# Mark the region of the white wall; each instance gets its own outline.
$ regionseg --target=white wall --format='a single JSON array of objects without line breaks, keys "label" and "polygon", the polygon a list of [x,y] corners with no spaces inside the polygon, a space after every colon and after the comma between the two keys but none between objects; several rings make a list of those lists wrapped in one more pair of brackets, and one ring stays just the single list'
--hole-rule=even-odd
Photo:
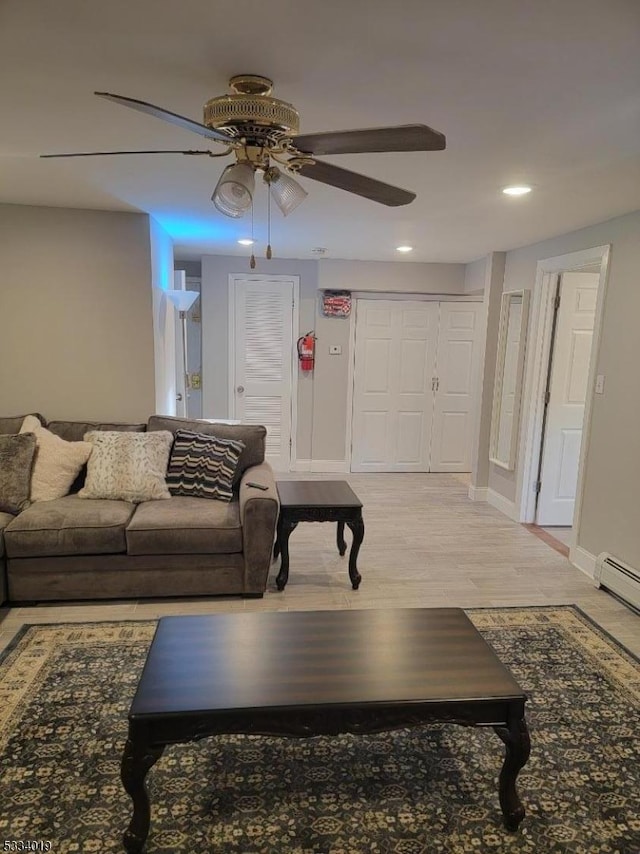
[{"label": "white wall", "polygon": [[[593,555],[607,550],[636,567],[640,567],[640,528],[638,524],[638,485],[640,481],[640,382],[637,375],[640,362],[640,335],[637,328],[640,315],[640,211],[507,253],[503,290],[534,288],[537,262],[543,259],[611,243],[609,278],[596,372],[606,376],[605,393],[594,397],[584,476],[584,495],[578,545]],[[522,487],[522,460],[519,455],[514,473],[490,466],[489,486],[509,501],[518,501]],[[522,447],[522,432],[529,416],[531,401],[525,400],[522,408],[520,449]],[[532,335],[536,318],[531,313],[528,336]]]},{"label": "white wall", "polygon": [[49,419],[145,420],[154,409],[154,358],[149,221],[144,214],[13,205],[0,205],[0,257],[3,261],[0,288],[0,408],[4,416],[39,411]]}]

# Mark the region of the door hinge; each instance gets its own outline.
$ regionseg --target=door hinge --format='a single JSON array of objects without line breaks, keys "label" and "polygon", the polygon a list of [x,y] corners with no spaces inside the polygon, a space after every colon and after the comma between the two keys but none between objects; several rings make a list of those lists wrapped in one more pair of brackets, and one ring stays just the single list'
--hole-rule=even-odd
[{"label": "door hinge", "polygon": [[561,296],[559,292],[558,292],[555,297],[554,306],[555,310],[559,310],[561,300]]},{"label": "door hinge", "polygon": [[292,448],[292,438],[289,439],[289,445],[291,451]]},{"label": "door hinge", "polygon": [[548,405],[550,401],[550,392],[548,389],[545,393],[545,397],[544,402],[545,406],[549,406]]},{"label": "door hinge", "polygon": [[539,496],[541,489],[542,485],[542,481],[538,480],[535,485],[535,494]]}]

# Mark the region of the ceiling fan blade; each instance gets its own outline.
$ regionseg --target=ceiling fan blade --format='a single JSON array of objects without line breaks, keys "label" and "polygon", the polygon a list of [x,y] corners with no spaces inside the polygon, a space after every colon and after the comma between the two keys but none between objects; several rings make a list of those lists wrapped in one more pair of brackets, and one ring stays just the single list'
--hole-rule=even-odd
[{"label": "ceiling fan blade", "polygon": [[149,103],[135,99],[106,92],[94,92],[94,94],[144,113],[157,117],[181,128],[195,132],[209,139],[228,144],[232,141],[231,137],[221,131],[209,128],[197,122]]},{"label": "ceiling fan blade", "polygon": [[400,151],[432,151],[446,149],[446,139],[443,134],[425,125],[418,124],[400,126],[306,134],[299,135],[291,138],[295,148],[302,152],[317,155],[324,155],[354,153],[366,153]]},{"label": "ceiling fan blade", "polygon": [[298,171],[301,176],[312,179],[361,196],[388,206],[400,206],[408,204],[416,198],[416,194],[363,175],[320,161],[316,161],[311,164],[303,164]]},{"label": "ceiling fan blade", "polygon": [[110,151],[90,152],[70,153],[50,154],[40,155],[41,159],[80,157],[103,156],[140,154],[172,154],[195,155],[203,155],[218,156],[218,155],[206,150],[137,150],[133,151]]}]

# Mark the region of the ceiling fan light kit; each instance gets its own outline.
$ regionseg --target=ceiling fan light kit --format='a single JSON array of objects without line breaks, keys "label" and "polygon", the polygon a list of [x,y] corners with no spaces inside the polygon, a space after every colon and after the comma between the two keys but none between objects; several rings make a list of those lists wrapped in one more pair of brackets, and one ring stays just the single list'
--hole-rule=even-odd
[{"label": "ceiling fan light kit", "polygon": [[308,195],[307,191],[294,179],[291,176],[283,173],[278,167],[274,166],[265,171],[264,180],[268,183],[270,194],[285,217],[295,209]]},{"label": "ceiling fan light kit", "polygon": [[[188,150],[182,151],[152,150],[141,152],[128,151],[41,155],[45,157],[97,156],[134,153],[222,156],[233,153],[237,161],[225,168],[211,197],[216,209],[229,218],[239,218],[253,208],[255,173],[260,172],[269,189],[269,198],[273,198],[285,217],[309,195],[293,176],[302,176],[391,207],[406,205],[416,199],[414,193],[320,160],[316,155],[387,152],[436,151],[447,147],[443,133],[421,124],[304,134],[299,134],[300,115],[293,105],[272,96],[273,81],[260,75],[242,74],[229,79],[230,93],[210,99],[204,106],[203,124],[147,102],[106,92],[94,92],[100,97],[165,121],[225,146],[222,152]],[[272,257],[270,244],[267,249],[267,257]]]},{"label": "ceiling fan light kit", "polygon": [[226,167],[219,179],[211,198],[216,208],[225,215],[232,218],[242,217],[251,208],[255,185],[254,170],[248,162],[238,162]]}]

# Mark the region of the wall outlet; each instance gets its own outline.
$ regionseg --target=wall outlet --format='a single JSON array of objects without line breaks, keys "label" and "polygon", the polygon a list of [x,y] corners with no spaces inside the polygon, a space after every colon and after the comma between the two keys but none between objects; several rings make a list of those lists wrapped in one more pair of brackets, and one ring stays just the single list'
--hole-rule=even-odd
[{"label": "wall outlet", "polygon": [[597,375],[596,379],[595,388],[595,394],[604,394],[605,375]]},{"label": "wall outlet", "polygon": [[341,355],[342,349],[341,350],[341,345],[330,345],[329,348],[329,354],[332,355]]}]

